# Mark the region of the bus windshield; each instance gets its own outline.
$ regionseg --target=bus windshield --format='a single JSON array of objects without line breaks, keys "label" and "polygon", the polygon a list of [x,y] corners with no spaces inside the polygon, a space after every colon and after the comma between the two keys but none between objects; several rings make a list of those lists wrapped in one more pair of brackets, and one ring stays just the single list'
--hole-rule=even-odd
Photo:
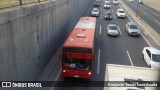
[{"label": "bus windshield", "polygon": [[91,60],[77,59],[69,59],[65,58],[63,61],[63,66],[65,69],[76,70],[91,70],[92,68],[92,61]]}]

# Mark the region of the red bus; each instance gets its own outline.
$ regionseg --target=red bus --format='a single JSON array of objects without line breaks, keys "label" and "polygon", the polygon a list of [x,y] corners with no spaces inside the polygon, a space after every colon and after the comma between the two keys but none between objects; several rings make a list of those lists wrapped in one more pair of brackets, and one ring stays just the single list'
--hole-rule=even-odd
[{"label": "red bus", "polygon": [[94,17],[81,17],[77,24],[73,30],[64,44],[62,48],[62,53],[60,54],[60,58],[62,61],[62,76],[65,77],[83,78],[88,79],[92,79],[93,75],[93,66],[95,57],[94,48],[94,39],[96,23],[96,18]]}]

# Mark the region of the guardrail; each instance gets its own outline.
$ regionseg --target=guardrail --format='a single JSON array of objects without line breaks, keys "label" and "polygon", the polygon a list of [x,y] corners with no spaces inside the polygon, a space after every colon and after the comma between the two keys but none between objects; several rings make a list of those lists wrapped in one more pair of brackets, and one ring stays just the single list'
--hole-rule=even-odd
[{"label": "guardrail", "polygon": [[9,7],[22,6],[22,5],[34,3],[46,1],[52,1],[50,0],[0,0],[0,9],[9,8]]}]

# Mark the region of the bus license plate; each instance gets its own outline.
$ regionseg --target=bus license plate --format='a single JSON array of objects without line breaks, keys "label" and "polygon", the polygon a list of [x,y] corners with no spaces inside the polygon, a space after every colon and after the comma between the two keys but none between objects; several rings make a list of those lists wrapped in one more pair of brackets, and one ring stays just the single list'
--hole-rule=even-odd
[{"label": "bus license plate", "polygon": [[74,75],[75,78],[79,78],[79,75]]}]

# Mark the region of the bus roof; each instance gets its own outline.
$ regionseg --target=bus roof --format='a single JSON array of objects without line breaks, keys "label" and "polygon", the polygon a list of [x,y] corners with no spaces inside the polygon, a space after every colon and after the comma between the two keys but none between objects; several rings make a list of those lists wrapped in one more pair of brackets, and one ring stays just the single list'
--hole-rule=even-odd
[{"label": "bus roof", "polygon": [[71,33],[64,45],[64,47],[79,47],[84,48],[82,47],[87,48],[92,48],[94,43],[94,38],[96,23],[96,18],[94,17],[81,17],[80,19]]},{"label": "bus roof", "polygon": [[79,29],[74,29],[67,40],[64,45],[64,47],[81,47],[84,48],[82,47],[87,48],[92,48],[93,46],[94,40],[94,36],[95,30],[91,29],[81,29],[77,28]]}]

